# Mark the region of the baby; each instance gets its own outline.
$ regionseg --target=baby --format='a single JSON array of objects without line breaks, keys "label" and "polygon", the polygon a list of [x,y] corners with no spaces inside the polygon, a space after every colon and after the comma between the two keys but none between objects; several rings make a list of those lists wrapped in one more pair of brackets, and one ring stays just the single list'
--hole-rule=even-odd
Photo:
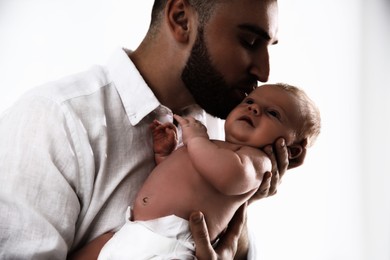
[{"label": "baby", "polygon": [[289,160],[300,156],[306,144],[310,147],[320,132],[320,115],[318,109],[302,90],[286,84],[267,84],[256,89],[231,111],[225,122],[225,141],[210,140],[204,125],[192,117],[186,118],[174,115],[182,130],[184,145],[175,150],[177,141],[176,127],[172,124],[162,124],[156,121],[152,125],[155,152],[157,165],[143,185],[126,217],[126,224],[105,244],[98,259],[149,259],[157,256],[161,259],[194,259],[195,247],[187,220],[192,212],[199,210],[203,213],[208,227],[210,239],[214,242],[218,242],[218,237],[225,229],[239,207],[250,199],[257,191],[265,173],[271,172],[271,162],[262,148],[273,143],[279,137],[284,137],[289,153]]}]

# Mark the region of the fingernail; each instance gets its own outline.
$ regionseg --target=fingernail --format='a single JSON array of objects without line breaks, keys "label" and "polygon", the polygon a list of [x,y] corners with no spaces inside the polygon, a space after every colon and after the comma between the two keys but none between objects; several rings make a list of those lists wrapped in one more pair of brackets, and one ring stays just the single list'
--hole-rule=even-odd
[{"label": "fingernail", "polygon": [[281,147],[284,147],[285,145],[285,140],[283,138],[281,142]]},{"label": "fingernail", "polygon": [[196,212],[198,213],[193,213],[191,216],[191,221],[195,223],[199,223],[199,222],[203,221],[203,214],[200,212]]}]

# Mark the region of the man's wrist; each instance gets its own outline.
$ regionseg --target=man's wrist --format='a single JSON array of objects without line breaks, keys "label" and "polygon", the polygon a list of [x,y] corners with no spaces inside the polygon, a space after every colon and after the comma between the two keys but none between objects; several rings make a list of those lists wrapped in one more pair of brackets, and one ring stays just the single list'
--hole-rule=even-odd
[{"label": "man's wrist", "polygon": [[240,237],[238,241],[237,250],[234,260],[246,260],[248,259],[249,243],[248,229],[246,220],[242,229]]}]

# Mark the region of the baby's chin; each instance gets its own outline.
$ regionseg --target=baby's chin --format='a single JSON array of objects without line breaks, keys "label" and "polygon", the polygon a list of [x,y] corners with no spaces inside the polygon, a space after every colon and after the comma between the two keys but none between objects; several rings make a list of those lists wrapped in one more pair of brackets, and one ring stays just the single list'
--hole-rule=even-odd
[{"label": "baby's chin", "polygon": [[231,143],[238,144],[236,145],[249,146],[255,148],[262,148],[266,146],[264,143],[259,144],[255,143],[252,143],[247,140],[243,140],[237,137],[233,137],[233,136],[226,135],[225,137],[225,141]]}]

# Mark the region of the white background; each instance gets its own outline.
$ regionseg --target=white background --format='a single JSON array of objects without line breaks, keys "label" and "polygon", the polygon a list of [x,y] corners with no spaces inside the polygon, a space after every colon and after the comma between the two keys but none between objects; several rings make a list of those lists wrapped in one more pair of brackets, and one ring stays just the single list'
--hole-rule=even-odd
[{"label": "white background", "polygon": [[[320,137],[314,147],[310,149],[305,163],[302,167],[288,172],[276,196],[257,203],[250,208],[250,223],[258,238],[259,249],[264,260],[298,259],[303,260],[390,260],[390,188],[389,152],[390,138],[390,3],[386,0],[279,0],[280,14],[280,45],[271,48],[271,82],[287,82],[304,88],[320,107],[323,120],[323,129]],[[11,105],[20,95],[33,86],[85,69],[96,63],[104,63],[115,47],[121,46],[134,49],[142,39],[148,27],[152,0],[0,0],[0,111]]]}]

